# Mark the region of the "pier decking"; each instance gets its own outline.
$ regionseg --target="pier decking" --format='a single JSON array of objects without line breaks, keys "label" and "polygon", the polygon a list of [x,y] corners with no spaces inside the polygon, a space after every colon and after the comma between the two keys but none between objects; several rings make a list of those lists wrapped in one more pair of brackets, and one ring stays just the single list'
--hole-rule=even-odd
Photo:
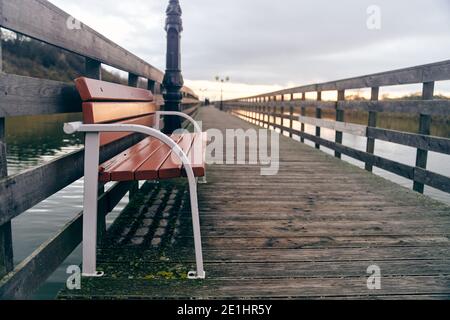
[{"label": "pier decking", "polygon": [[[202,281],[185,280],[185,274],[195,265],[187,188],[184,180],[156,183],[148,182],[109,230],[99,249],[99,269],[105,271],[106,276],[98,279],[83,279],[82,290],[61,291],[59,299],[100,299],[259,298],[409,298],[450,298],[450,292],[450,208],[421,194],[411,191],[285,136],[280,136],[280,173],[274,176],[260,176],[260,167],[251,165],[213,165],[208,167],[208,184],[199,186],[199,200],[207,279]],[[231,129],[256,127],[250,123],[211,107],[201,108],[197,118],[203,121],[203,128]],[[381,268],[381,290],[367,289],[367,269],[372,264]]]}]

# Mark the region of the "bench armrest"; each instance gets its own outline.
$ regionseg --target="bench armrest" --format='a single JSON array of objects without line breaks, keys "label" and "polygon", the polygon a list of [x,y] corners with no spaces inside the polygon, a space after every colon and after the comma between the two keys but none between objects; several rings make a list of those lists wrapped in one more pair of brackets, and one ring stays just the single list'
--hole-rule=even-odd
[{"label": "bench armrest", "polygon": [[198,123],[191,117],[188,115],[184,113],[175,111],[157,111],[156,114],[156,129],[160,130],[159,126],[160,122],[160,117],[163,116],[169,115],[170,116],[178,116],[186,119],[192,123],[193,124],[195,133],[202,133],[202,130]]}]

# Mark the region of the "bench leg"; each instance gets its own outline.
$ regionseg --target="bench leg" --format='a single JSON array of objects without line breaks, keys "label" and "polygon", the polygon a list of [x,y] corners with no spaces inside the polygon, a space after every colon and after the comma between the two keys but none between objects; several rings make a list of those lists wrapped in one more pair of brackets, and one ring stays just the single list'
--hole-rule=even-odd
[{"label": "bench leg", "polygon": [[98,176],[99,154],[99,133],[86,133],[85,139],[84,190],[84,202],[83,225],[83,268],[82,272],[84,277],[98,277],[103,275],[103,273],[98,273],[96,269],[97,226],[98,194]]},{"label": "bench leg", "polygon": [[192,219],[194,235],[195,252],[196,260],[196,264],[197,270],[188,273],[188,279],[205,279],[206,275],[204,270],[203,261],[202,246],[201,239],[200,224],[198,204],[197,189],[197,182],[195,178],[189,178],[190,196],[191,207],[192,215]]},{"label": "bench leg", "polygon": [[201,184],[207,184],[207,179],[206,174],[198,180],[198,183]]}]

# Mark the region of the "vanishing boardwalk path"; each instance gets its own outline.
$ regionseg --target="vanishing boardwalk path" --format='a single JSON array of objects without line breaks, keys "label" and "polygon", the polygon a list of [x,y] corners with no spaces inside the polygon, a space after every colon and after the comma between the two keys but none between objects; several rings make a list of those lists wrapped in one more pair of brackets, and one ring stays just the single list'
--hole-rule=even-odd
[{"label": "vanishing boardwalk path", "polygon": [[[406,189],[286,137],[281,137],[281,161],[279,175],[262,177],[258,166],[241,166],[213,165],[208,168],[208,184],[199,186],[202,229],[207,276],[206,281],[190,281],[183,279],[184,273],[194,266],[194,259],[186,187],[183,181],[157,184],[147,183],[142,191],[110,229],[99,251],[100,268],[106,271],[107,276],[100,279],[84,280],[82,291],[61,291],[60,298],[291,298],[437,298],[450,297],[450,208],[419,194]],[[197,117],[204,122],[204,128],[252,128],[251,124],[212,108],[203,108]],[[371,291],[367,289],[367,267],[373,264],[379,265],[382,273],[381,290]]]}]

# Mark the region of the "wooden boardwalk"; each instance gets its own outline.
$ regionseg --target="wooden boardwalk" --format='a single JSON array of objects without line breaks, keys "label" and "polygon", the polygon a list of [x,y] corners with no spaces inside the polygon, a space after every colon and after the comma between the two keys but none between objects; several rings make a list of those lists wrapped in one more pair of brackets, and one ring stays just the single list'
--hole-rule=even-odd
[{"label": "wooden boardwalk", "polygon": [[[140,299],[181,298],[293,298],[306,299],[329,298],[450,298],[450,207],[411,191],[286,137],[280,137],[280,173],[274,176],[260,176],[260,167],[248,165],[213,165],[208,168],[208,185],[199,185],[199,200],[207,277],[205,281],[190,281],[185,279],[185,273],[194,267],[194,259],[189,207],[185,181],[181,180],[157,184],[147,183],[140,193],[110,229],[99,250],[99,267],[107,273],[105,278],[84,280],[82,290],[60,292],[59,299],[118,298]],[[203,123],[204,129],[250,128],[254,125],[209,107],[201,110],[198,117]],[[382,274],[381,290],[368,290],[366,269],[371,265],[379,266]]]}]

